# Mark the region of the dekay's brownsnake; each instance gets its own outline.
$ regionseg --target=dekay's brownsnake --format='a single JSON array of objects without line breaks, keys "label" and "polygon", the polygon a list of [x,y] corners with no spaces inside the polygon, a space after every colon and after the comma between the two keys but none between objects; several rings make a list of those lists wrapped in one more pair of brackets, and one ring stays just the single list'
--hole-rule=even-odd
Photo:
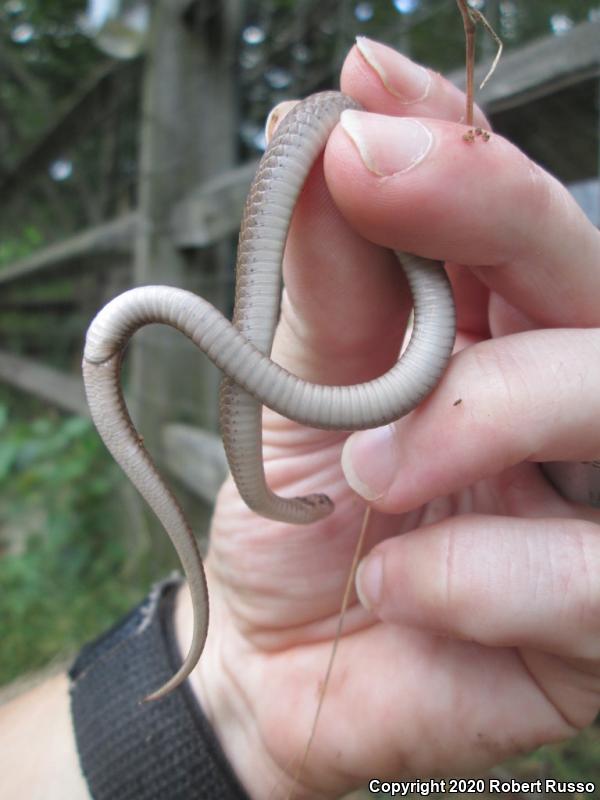
[{"label": "dekay's brownsnake", "polygon": [[306,176],[344,109],[360,107],[352,99],[333,91],[312,96],[296,106],[280,124],[262,160],[247,199],[240,236],[237,266],[235,315],[233,325],[205,300],[187,291],[165,286],[134,288],[111,301],[94,319],[87,334],[83,364],[84,381],[92,417],[107,447],[158,516],[177,550],[191,590],[195,624],[191,648],[179,672],[147,699],[157,699],[175,688],[189,675],[201,655],[208,627],[208,599],[201,557],[192,532],[175,498],[161,479],[129,417],[120,388],[120,366],[125,345],[136,330],[149,323],[166,323],[186,334],[225,374],[220,399],[221,430],[232,474],[241,495],[251,509],[265,517],[291,523],[311,523],[331,513],[334,504],[322,493],[288,500],[274,495],[266,485],[263,467],[261,413],[263,404],[291,419],[316,428],[354,430],[386,424],[410,412],[437,385],[451,354],[455,333],[455,314],[451,288],[441,264],[406,254],[397,254],[413,294],[414,330],[404,354],[386,374],[370,382],[354,386],[334,387],[304,383],[268,359],[279,312],[282,256],[291,215]]}]

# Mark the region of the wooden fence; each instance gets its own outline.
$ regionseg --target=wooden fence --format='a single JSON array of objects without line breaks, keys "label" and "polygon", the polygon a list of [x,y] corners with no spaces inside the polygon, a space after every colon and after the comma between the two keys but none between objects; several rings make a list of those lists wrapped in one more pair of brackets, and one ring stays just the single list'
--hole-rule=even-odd
[{"label": "wooden fence", "polygon": [[[189,2],[157,2],[150,46],[143,64],[106,69],[50,126],[37,144],[0,185],[0,201],[5,207],[34,175],[44,169],[71,138],[85,134],[90,110],[118,69],[140,74],[142,103],[137,207],[46,247],[0,271],[0,282],[5,298],[13,293],[18,310],[20,289],[55,282],[70,276],[76,282],[82,317],[76,334],[83,343],[85,326],[96,309],[127,286],[154,283],[168,283],[197,291],[226,313],[231,311],[233,240],[239,224],[243,200],[257,162],[236,165],[236,83],[234,50],[239,31],[239,3],[235,0],[224,2],[209,26],[190,23]],[[227,469],[217,431],[216,404],[218,374],[191,346],[162,327],[141,332],[135,338],[128,377],[128,401],[135,419],[157,459],[204,501],[210,504]],[[539,127],[543,103],[562,93],[563,101],[571,90],[590,91],[593,103],[600,72],[600,22],[582,24],[564,35],[535,42],[506,56],[479,99],[500,132],[507,132],[540,161],[539,138],[527,138],[527,109],[539,104],[532,124]],[[70,412],[87,415],[76,359],[61,370],[39,358],[25,357],[14,349],[0,351],[0,380]],[[575,176],[553,164],[562,179],[598,177],[598,119],[588,141],[577,140],[579,170]],[[460,86],[463,72],[449,76]],[[543,133],[552,129],[550,120]]]}]

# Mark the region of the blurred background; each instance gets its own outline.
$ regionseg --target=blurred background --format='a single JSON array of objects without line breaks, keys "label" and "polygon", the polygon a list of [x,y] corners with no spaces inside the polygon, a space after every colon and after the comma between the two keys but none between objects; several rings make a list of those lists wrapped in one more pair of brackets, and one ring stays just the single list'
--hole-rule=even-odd
[{"label": "blurred background", "polygon": [[[380,39],[464,86],[464,35],[455,0],[101,0],[0,0],[0,684],[48,666],[62,665],[82,642],[112,623],[147,591],[151,581],[177,565],[166,539],[101,445],[88,419],[80,375],[82,345],[89,319],[109,299],[134,284],[165,283],[196,291],[229,315],[232,309],[236,236],[244,197],[264,146],[263,122],[270,108],[280,100],[338,86],[339,68],[356,35]],[[600,224],[599,156],[600,0],[470,0],[473,7],[483,12],[505,44],[505,53],[493,78],[478,96],[495,128],[567,184],[594,224]],[[180,336],[157,326],[136,335],[125,364],[126,395],[136,424],[175,488],[199,536],[205,536],[213,499],[226,469],[217,429],[218,372]],[[600,738],[594,728],[563,748],[548,748],[499,770],[496,774],[600,779]],[[478,32],[479,77],[486,73],[495,53],[494,40]]]}]

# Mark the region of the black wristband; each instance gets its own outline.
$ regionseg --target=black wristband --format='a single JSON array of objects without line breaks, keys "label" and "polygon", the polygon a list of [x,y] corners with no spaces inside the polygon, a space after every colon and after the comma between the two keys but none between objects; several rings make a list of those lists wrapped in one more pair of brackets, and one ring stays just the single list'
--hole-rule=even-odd
[{"label": "black wristband", "polygon": [[91,796],[96,800],[243,800],[248,797],[229,765],[218,741],[187,682],[161,700],[142,704],[141,699],[162,685],[177,669],[181,660],[175,640],[173,618],[175,595],[180,583],[180,578],[170,578],[155,586],[147,598],[122,621],[98,639],[83,648],[69,672],[72,716],[80,762]]}]

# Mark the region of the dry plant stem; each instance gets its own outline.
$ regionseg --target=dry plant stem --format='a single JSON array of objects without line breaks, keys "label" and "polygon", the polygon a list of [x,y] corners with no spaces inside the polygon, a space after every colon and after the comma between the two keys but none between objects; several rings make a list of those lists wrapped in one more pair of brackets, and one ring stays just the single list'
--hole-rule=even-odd
[{"label": "dry plant stem", "polygon": [[469,7],[467,0],[456,0],[463,19],[466,44],[466,117],[465,121],[468,126],[473,126],[474,90],[475,37],[477,21],[481,23],[497,44],[497,51],[491,66],[479,88],[482,89],[495,71],[503,50],[503,43],[484,15],[479,11]]},{"label": "dry plant stem", "polygon": [[503,51],[503,42],[482,13],[478,11],[473,11],[477,20],[481,22],[481,23],[492,37],[496,43],[497,47],[497,51],[491,66],[479,88],[481,89],[484,87],[495,71]]},{"label": "dry plant stem", "polygon": [[475,36],[476,28],[474,15],[468,5],[467,0],[457,0],[458,7],[462,15],[466,42],[466,117],[465,121],[468,126],[473,126],[474,87]]},{"label": "dry plant stem", "polygon": [[368,503],[364,513],[360,532],[354,552],[349,574],[346,582],[342,601],[335,635],[324,679],[319,695],[317,707],[302,759],[294,777],[292,787],[288,796],[288,800],[292,800],[302,777],[316,732],[319,719],[332,673],[335,658],[342,633],[344,621],[355,579],[357,567],[363,551],[366,534],[370,520],[372,506]]}]

